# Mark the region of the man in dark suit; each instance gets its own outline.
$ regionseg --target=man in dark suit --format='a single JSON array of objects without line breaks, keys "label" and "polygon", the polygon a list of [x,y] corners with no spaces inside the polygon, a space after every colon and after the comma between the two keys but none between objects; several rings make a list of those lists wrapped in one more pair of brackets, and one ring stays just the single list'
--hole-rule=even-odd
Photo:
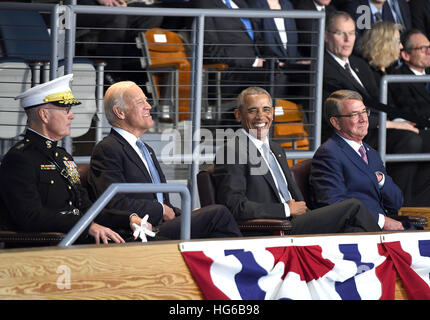
[{"label": "man in dark suit", "polygon": [[[430,67],[430,43],[427,37],[419,29],[410,29],[400,35],[403,47],[401,54],[403,64],[393,71],[394,74],[416,75],[427,75]],[[389,85],[394,100],[398,107],[404,109],[408,112],[415,114],[419,118],[430,120],[430,93],[428,83],[423,82],[421,83],[394,83]],[[420,126],[421,130],[426,127]]]},{"label": "man in dark suit", "polygon": [[409,3],[411,14],[413,17],[412,23],[412,27],[416,28],[420,30],[425,34],[427,38],[430,38],[430,1],[414,0],[410,0]]},{"label": "man in dark suit", "polygon": [[[423,153],[423,145],[428,143],[429,139],[427,134],[418,130],[415,125],[422,126],[429,126],[430,122],[411,113],[391,105],[386,105],[379,102],[379,87],[368,64],[361,58],[352,55],[355,39],[355,25],[350,15],[344,12],[336,12],[328,16],[326,25],[325,38],[326,51],[324,57],[323,86],[323,98],[325,99],[335,90],[347,89],[359,92],[366,106],[373,111],[369,120],[369,131],[364,140],[377,150],[378,130],[378,111],[386,112],[388,119],[386,123],[387,131],[387,152],[399,154],[406,153]],[[411,162],[389,164],[388,170],[395,181],[405,194],[406,203],[410,205],[410,199],[416,173],[418,169],[418,164]],[[323,120],[322,142],[331,136],[332,128],[327,122]],[[392,121],[397,119],[405,119],[409,121]]]},{"label": "man in dark suit", "polygon": [[[104,102],[106,118],[113,127],[109,135],[96,145],[91,158],[88,182],[92,189],[94,197],[98,197],[113,183],[166,183],[165,177],[151,147],[138,138],[153,126],[153,122],[150,112],[151,107],[147,101],[145,94],[133,81],[123,81],[110,86],[106,92]],[[123,210],[129,210],[142,218],[148,213],[151,225],[158,228],[157,239],[179,239],[180,233],[180,209],[173,207],[169,200],[168,194],[156,193],[138,193],[136,194],[119,194],[113,198],[108,207]],[[230,212],[224,206],[214,205],[193,211],[191,218],[191,238],[236,237],[241,234]]]},{"label": "man in dark suit", "polygon": [[[81,185],[77,168],[72,156],[63,148],[57,144],[61,139],[69,135],[71,122],[74,118],[72,107],[81,103],[73,95],[69,84],[74,75],[70,74],[29,89],[16,97],[27,114],[28,126],[23,140],[14,145],[3,158],[0,167],[0,227],[8,230],[32,232],[58,232],[67,233],[81,219],[83,214],[91,207],[92,203],[89,199],[86,189]],[[89,235],[98,243],[106,243],[110,240],[116,242],[124,242],[121,236],[110,228],[128,229],[134,223],[141,223],[134,219],[128,220],[131,212],[121,211],[104,210],[79,238],[78,242],[89,242]]]},{"label": "man in dark suit", "polygon": [[268,139],[268,133],[272,124],[274,111],[270,94],[264,89],[257,87],[250,87],[241,92],[238,98],[238,107],[235,111],[236,119],[243,127],[219,149],[216,156],[213,177],[217,190],[217,202],[226,205],[237,220],[242,220],[260,218],[285,219],[291,219],[293,234],[376,231],[380,229],[371,215],[364,207],[362,203],[354,199],[344,201],[335,205],[310,211],[289,170],[284,150],[280,145]]},{"label": "man in dark suit", "polygon": [[[406,28],[410,28],[412,21],[408,3],[404,0],[351,0],[341,7],[341,10],[349,13],[353,18],[357,25],[358,37],[362,37],[360,36],[375,23],[381,21],[387,21],[402,24]],[[365,16],[366,12],[370,12],[370,17]],[[368,11],[363,11],[363,6],[368,9]]]},{"label": "man in dark suit", "polygon": [[325,116],[336,131],[331,138],[319,147],[313,158],[310,179],[310,183],[314,200],[317,206],[321,207],[336,203],[350,197],[359,198],[372,213],[379,226],[385,230],[403,230],[401,223],[387,216],[388,213],[394,214],[403,204],[403,193],[387,173],[378,152],[363,141],[369,127],[368,116],[369,111],[363,103],[361,96],[357,92],[349,90],[340,90],[331,94],[325,103]]},{"label": "man in dark suit", "polygon": [[[312,43],[312,36],[311,32],[317,32],[317,21],[310,19],[296,19],[297,28],[301,31],[299,34],[299,42],[301,46],[299,46],[300,51],[304,57],[311,57],[311,47],[308,46],[313,43],[316,44],[316,40]],[[295,9],[300,10],[325,11],[326,15],[336,10],[331,3],[331,0],[300,0],[294,5]]]},{"label": "man in dark suit", "polygon": [[[204,51],[205,63],[224,63],[228,65],[228,70],[222,73],[221,90],[222,97],[226,100],[233,100],[241,90],[257,82],[268,88],[270,85],[270,78],[273,74],[270,70],[270,63],[266,63],[257,45],[263,42],[262,33],[256,31],[255,20],[246,18],[214,17],[206,17],[205,22]],[[250,8],[245,0],[215,0],[211,1],[199,0],[194,0],[194,7],[202,9],[245,9]],[[275,73],[275,83],[283,84],[286,83],[286,75],[282,73]],[[276,94],[279,98],[285,96],[285,86],[275,86]]]}]

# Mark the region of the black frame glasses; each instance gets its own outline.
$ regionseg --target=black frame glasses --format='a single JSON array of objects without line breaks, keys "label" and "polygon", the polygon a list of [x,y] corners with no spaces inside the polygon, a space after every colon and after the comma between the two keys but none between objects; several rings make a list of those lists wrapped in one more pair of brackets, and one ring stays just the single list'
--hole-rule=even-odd
[{"label": "black frame glasses", "polygon": [[358,120],[360,116],[366,114],[368,116],[369,116],[371,112],[369,108],[368,110],[367,108],[360,112],[354,112],[350,114],[344,115],[336,115],[335,117],[341,118],[339,117],[351,118],[353,120]]}]

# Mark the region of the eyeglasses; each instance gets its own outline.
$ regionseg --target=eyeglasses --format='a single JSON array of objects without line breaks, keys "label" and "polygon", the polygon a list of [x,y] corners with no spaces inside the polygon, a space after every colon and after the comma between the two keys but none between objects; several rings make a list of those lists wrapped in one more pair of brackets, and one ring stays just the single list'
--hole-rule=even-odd
[{"label": "eyeglasses", "polygon": [[63,111],[67,116],[70,112],[72,107],[71,106],[68,106],[64,107],[45,107],[45,109],[50,109],[59,110]]},{"label": "eyeglasses", "polygon": [[414,50],[418,50],[422,52],[423,53],[424,53],[428,50],[430,49],[430,45],[426,45],[428,46],[423,46],[412,48],[411,47],[410,51]]},{"label": "eyeglasses", "polygon": [[366,109],[360,112],[354,112],[350,114],[344,115],[335,115],[335,117],[343,117],[353,119],[351,120],[356,121],[361,117],[359,116],[364,116],[366,114],[368,117],[370,114],[370,109]]},{"label": "eyeglasses", "polygon": [[345,32],[339,31],[326,31],[329,33],[333,34],[338,37],[344,36],[345,38],[345,36],[354,37],[358,34],[357,33],[356,31]]}]

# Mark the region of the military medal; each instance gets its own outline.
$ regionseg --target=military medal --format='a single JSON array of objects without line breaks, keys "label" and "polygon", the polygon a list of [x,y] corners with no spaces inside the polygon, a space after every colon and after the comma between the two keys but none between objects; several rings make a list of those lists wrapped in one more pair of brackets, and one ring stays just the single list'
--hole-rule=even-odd
[{"label": "military medal", "polygon": [[63,161],[64,165],[66,166],[66,170],[67,174],[70,178],[73,183],[78,184],[80,183],[80,179],[79,172],[78,172],[76,164],[75,165],[74,161]]}]

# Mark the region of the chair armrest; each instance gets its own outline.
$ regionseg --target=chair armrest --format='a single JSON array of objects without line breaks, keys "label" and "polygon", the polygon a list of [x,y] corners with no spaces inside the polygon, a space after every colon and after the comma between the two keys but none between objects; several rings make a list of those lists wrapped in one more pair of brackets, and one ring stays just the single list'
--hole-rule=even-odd
[{"label": "chair armrest", "polygon": [[7,244],[9,243],[18,244],[44,244],[48,245],[55,244],[59,243],[65,236],[65,234],[57,232],[20,232],[5,230],[0,230],[0,242]]},{"label": "chair armrest", "polygon": [[237,221],[238,226],[241,231],[255,231],[264,232],[279,233],[282,235],[291,231],[292,226],[290,220],[272,219],[253,219],[251,220],[243,220]]},{"label": "chair armrest", "polygon": [[220,64],[207,64],[203,65],[203,68],[206,69],[214,69],[220,71],[224,71],[228,69],[228,65],[226,64],[218,63]]},{"label": "chair armrest", "polygon": [[428,220],[430,217],[430,208],[428,207],[401,207],[398,213],[399,216],[406,216],[408,217],[410,222],[421,226],[425,229],[429,229],[428,224]]}]

